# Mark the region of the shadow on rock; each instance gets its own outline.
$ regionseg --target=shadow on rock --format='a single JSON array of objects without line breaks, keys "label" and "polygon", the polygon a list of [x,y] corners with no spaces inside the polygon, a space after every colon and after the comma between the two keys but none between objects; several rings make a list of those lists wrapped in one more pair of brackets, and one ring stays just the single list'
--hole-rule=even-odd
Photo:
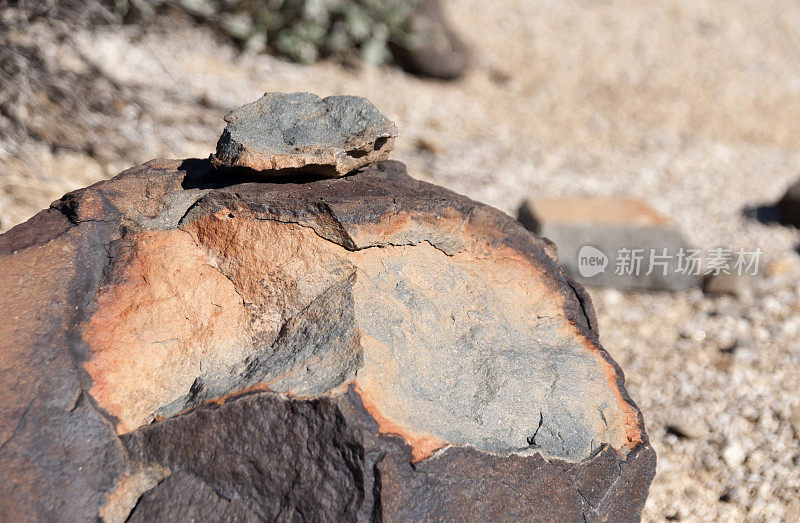
[{"label": "shadow on rock", "polygon": [[247,168],[217,169],[209,159],[185,159],[178,168],[186,173],[181,185],[183,189],[215,189],[247,183],[263,183],[280,184],[284,183],[301,184],[328,179],[328,177],[295,169],[284,169],[271,171],[269,178],[262,173]]}]

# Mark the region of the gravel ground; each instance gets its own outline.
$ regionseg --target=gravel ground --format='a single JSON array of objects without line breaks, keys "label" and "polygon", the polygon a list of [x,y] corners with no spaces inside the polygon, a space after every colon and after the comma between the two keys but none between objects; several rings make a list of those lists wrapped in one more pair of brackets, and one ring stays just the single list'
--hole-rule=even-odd
[{"label": "gravel ground", "polygon": [[301,67],[266,56],[240,55],[201,28],[165,24],[146,33],[130,28],[77,33],[71,43],[39,42],[62,63],[79,68],[86,59],[116,82],[136,89],[135,102],[120,101],[124,118],[113,138],[130,137],[130,151],[120,159],[92,152],[56,150],[32,140],[14,149],[0,139],[0,231],[25,219],[66,191],[154,157],[206,157],[213,149],[225,112],[272,90],[364,95],[398,123],[401,135],[392,157],[406,162],[412,175],[439,183],[513,213],[524,197],[621,196],[642,197],[677,223],[696,247],[760,248],[765,254],[753,298],[707,297],[697,290],[679,293],[624,293],[610,289],[590,289],[599,315],[602,342],[626,371],[630,393],[642,409],[660,464],[643,517],[647,520],[799,520],[800,516],[800,260],[795,249],[800,240],[797,230],[744,218],[743,208],[775,201],[800,172],[800,4],[789,1],[698,1],[498,0],[489,8],[479,0],[453,0],[446,5],[455,27],[474,50],[472,71],[461,81],[446,83],[417,79],[392,68],[345,68],[330,62]]}]

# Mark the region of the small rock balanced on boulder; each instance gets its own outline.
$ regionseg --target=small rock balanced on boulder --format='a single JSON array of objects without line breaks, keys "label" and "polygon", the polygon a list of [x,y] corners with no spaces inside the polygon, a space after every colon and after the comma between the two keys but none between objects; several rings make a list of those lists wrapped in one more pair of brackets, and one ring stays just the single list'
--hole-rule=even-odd
[{"label": "small rock balanced on boulder", "polygon": [[[0,512],[8,519],[135,521],[168,520],[638,520],[656,465],[639,410],[625,391],[623,373],[599,343],[595,315],[588,295],[560,271],[549,241],[530,233],[502,212],[409,176],[401,163],[386,160],[395,134],[395,126],[363,98],[273,94],[228,115],[229,125],[212,160],[155,160],[68,195],[0,237],[0,395]],[[314,175],[286,178],[306,169]]]},{"label": "small rock balanced on boulder", "polygon": [[366,99],[354,96],[332,96],[321,99],[312,93],[268,93],[258,100],[231,112],[225,118],[227,125],[217,145],[217,151],[210,159],[217,168],[255,172],[267,177],[285,176],[304,171],[332,177],[340,177],[369,164],[388,159],[397,133],[395,124],[381,113]]}]

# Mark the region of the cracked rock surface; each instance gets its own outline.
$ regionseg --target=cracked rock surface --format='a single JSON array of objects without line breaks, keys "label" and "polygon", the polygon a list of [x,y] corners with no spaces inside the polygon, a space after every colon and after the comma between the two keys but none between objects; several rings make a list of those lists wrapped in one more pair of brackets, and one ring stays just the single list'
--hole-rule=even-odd
[{"label": "cracked rock surface", "polygon": [[226,114],[225,120],[228,124],[218,142],[216,154],[211,157],[217,167],[259,172],[264,177],[280,177],[303,171],[330,177],[342,176],[371,163],[388,159],[397,133],[395,124],[376,109],[367,99],[356,96],[330,96],[322,99],[313,93],[268,93],[258,100]]},{"label": "cracked rock surface", "polygon": [[346,178],[254,183],[255,178],[216,170],[208,160],[156,160],[66,196],[25,223],[0,236],[0,302],[4,304],[0,335],[0,474],[0,508],[9,518],[139,520],[204,518],[246,520],[315,518],[324,520],[547,519],[638,519],[656,466],[640,413],[625,391],[623,374],[599,344],[593,307],[582,288],[566,279],[554,260],[552,245],[495,209],[408,176],[400,162],[380,162]]}]

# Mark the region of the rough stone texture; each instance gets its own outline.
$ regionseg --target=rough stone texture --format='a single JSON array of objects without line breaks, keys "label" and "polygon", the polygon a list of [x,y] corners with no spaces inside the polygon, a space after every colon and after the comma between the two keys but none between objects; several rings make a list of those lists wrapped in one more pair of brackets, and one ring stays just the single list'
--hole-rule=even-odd
[{"label": "rough stone texture", "polygon": [[[629,289],[678,290],[699,286],[702,278],[700,271],[685,274],[679,270],[679,252],[690,248],[679,230],[665,217],[641,201],[628,199],[585,198],[581,199],[541,199],[525,201],[519,208],[518,219],[528,229],[554,242],[558,250],[558,261],[570,277],[583,284]],[[638,269],[618,271],[619,252],[624,249],[641,255]],[[604,259],[604,265],[586,262],[587,256]],[[666,260],[666,268],[657,264]],[[651,269],[651,258],[657,262]]]},{"label": "rough stone texture", "polygon": [[321,99],[312,93],[267,93],[261,99],[228,113],[224,118],[228,124],[218,142],[216,154],[211,157],[216,166],[255,171],[265,176],[276,177],[303,171],[330,177],[342,176],[371,163],[388,159],[397,133],[395,124],[381,113],[365,98],[354,96],[331,96]]},{"label": "rough stone texture", "polygon": [[[455,85],[423,81],[390,68],[356,70],[325,61],[304,67],[265,54],[240,53],[201,24],[190,23],[147,30],[99,26],[64,41],[37,36],[35,23],[30,28],[55,77],[79,56],[137,96],[113,102],[133,108],[98,134],[128,145],[110,157],[92,148],[55,149],[31,137],[19,148],[11,137],[1,132],[4,175],[0,175],[0,232],[22,222],[64,194],[152,158],[206,156],[222,130],[220,113],[256,99],[265,91],[353,92],[366,97],[403,128],[392,154],[408,164],[410,173],[515,214],[522,196],[625,195],[641,198],[678,221],[688,241],[696,247],[760,247],[765,253],[763,287],[746,307],[727,295],[704,295],[698,288],[679,293],[621,293],[611,288],[591,289],[605,346],[626,372],[626,387],[645,414],[648,436],[664,465],[654,479],[643,516],[647,521],[695,521],[800,520],[800,477],[794,458],[800,454],[800,434],[788,427],[791,411],[800,405],[800,321],[797,283],[800,279],[799,230],[743,218],[742,208],[776,202],[800,176],[800,104],[796,103],[800,45],[793,28],[800,26],[800,3],[789,0],[770,2],[669,1],[606,3],[587,9],[585,2],[537,2],[501,1],[449,0],[442,4],[453,26],[474,51],[474,70]],[[705,439],[680,439],[664,430],[667,425],[690,415],[709,428]],[[742,468],[732,469],[719,457],[727,441],[741,441],[749,455]],[[53,103],[38,107],[37,129],[60,129],[48,115]],[[75,112],[63,106],[59,110],[71,120]],[[418,139],[436,148],[418,149]],[[692,335],[700,329],[706,334],[701,341]],[[90,137],[83,143],[106,144]]]},{"label": "rough stone texture", "polygon": [[589,296],[565,278],[552,258],[552,244],[529,233],[502,212],[409,177],[401,163],[382,162],[344,179],[258,183],[213,169],[208,160],[154,161],[67,196],[0,238],[0,303],[4,303],[0,355],[0,475],[0,510],[11,518],[139,520],[168,519],[457,519],[634,520],[639,517],[656,464],[639,412],[624,390],[622,373],[598,343],[596,321]]}]

